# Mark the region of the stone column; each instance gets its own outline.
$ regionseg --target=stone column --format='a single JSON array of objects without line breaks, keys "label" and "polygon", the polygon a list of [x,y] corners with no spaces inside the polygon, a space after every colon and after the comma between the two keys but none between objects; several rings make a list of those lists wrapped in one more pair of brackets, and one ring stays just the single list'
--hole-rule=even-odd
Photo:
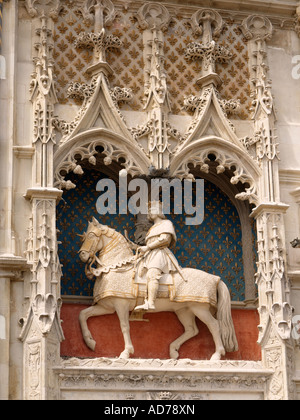
[{"label": "stone column", "polygon": [[3,27],[5,30],[5,39],[2,44],[2,52],[5,56],[7,75],[6,80],[0,80],[0,128],[1,126],[0,135],[0,254],[9,255],[13,255],[15,251],[14,246],[12,223],[13,203],[13,170],[14,166],[13,159],[13,148],[15,140],[16,126],[15,114],[16,112],[16,88],[17,50],[16,41],[18,29],[17,14],[18,5],[16,0],[11,0],[3,9]]},{"label": "stone column", "polygon": [[13,280],[21,278],[21,271],[26,270],[26,260],[15,256],[0,256],[0,376],[1,380],[0,393],[0,400],[9,400],[10,380],[10,340],[11,336],[10,332],[11,316],[11,311],[10,307],[11,301],[10,293],[11,285],[11,280]]},{"label": "stone column", "polygon": [[5,58],[2,54],[2,47],[3,29],[3,15],[4,11],[3,10],[4,2],[8,2],[10,0],[0,0],[0,80],[6,78],[6,62]]},{"label": "stone column", "polygon": [[[0,80],[0,152],[0,382],[0,400],[9,400],[10,352],[10,280],[16,276],[16,272],[25,262],[22,258],[15,257],[14,234],[12,229],[13,223],[12,219],[13,209],[13,147],[15,139],[15,130],[16,82],[16,45],[17,29],[18,25],[17,20],[17,0],[11,0],[8,5],[0,1],[0,16],[1,20],[0,35],[0,47],[2,56],[0,56],[0,79],[7,79],[5,80]],[[5,29],[5,41],[3,38],[3,34],[2,29]],[[6,66],[7,68],[7,78],[6,75]]]},{"label": "stone column", "polygon": [[9,344],[10,330],[9,332],[10,324],[10,278],[4,277],[5,273],[2,273],[3,277],[2,277],[0,272],[0,371],[1,379],[0,396],[0,400],[9,400]]},{"label": "stone column", "polygon": [[293,309],[290,303],[290,282],[287,275],[286,240],[284,220],[284,216],[289,206],[282,203],[280,197],[278,143],[276,133],[276,117],[272,92],[272,84],[269,77],[267,42],[272,38],[273,28],[269,18],[253,15],[245,19],[242,26],[243,33],[249,41],[250,63],[250,69],[253,95],[254,99],[253,104],[254,140],[251,145],[255,147],[256,158],[261,168],[261,176],[259,190],[259,203],[252,213],[257,222],[258,266],[256,281],[258,286],[260,323],[259,328],[259,342],[262,348],[262,360],[265,367],[272,369],[274,373],[268,384],[267,391],[267,398],[271,400],[286,400],[295,398],[295,391],[292,380],[292,354],[293,348],[291,338],[292,317]]},{"label": "stone column", "polygon": [[61,8],[59,0],[41,1],[26,0],[25,5],[29,13],[34,19],[33,25],[36,29],[35,55],[33,59],[35,67],[30,88],[34,120],[32,142],[34,149],[34,159],[32,179],[32,187],[27,191],[26,198],[30,201],[32,210],[28,232],[26,256],[31,269],[29,308],[20,337],[24,345],[23,362],[23,399],[28,400],[48,400],[58,399],[58,389],[52,367],[59,362],[60,350],[60,343],[63,339],[60,317],[61,300],[60,295],[60,288],[61,268],[58,257],[58,248],[56,226],[56,207],[57,203],[63,192],[53,187],[54,180],[53,169],[53,153],[55,142],[55,135],[52,123],[54,116],[54,106],[57,101],[54,82],[53,67],[53,22]]}]

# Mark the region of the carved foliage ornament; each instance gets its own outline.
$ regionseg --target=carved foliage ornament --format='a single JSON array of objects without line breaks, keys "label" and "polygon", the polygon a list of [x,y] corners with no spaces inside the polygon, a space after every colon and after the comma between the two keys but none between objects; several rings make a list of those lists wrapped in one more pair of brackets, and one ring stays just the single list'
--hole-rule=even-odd
[{"label": "carved foliage ornament", "polygon": [[[218,61],[222,63],[226,63],[232,56],[231,52],[229,51],[227,47],[216,45],[214,41],[209,44],[205,44],[205,45],[197,43],[191,43],[188,47],[185,55],[186,59],[195,61],[196,60],[203,60],[208,57],[209,61],[207,65],[205,62],[206,66],[207,66],[213,62]],[[207,68],[204,69],[207,70]]]}]

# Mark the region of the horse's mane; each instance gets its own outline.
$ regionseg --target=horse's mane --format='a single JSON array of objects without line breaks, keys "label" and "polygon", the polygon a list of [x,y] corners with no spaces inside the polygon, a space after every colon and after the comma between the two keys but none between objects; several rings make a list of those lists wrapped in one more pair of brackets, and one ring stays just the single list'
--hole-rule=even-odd
[{"label": "horse's mane", "polygon": [[94,218],[92,222],[89,225],[88,231],[87,233],[91,232],[96,229],[103,235],[109,238],[111,238],[117,235],[120,241],[121,241],[130,248],[130,247],[127,240],[124,235],[123,235],[115,229],[107,225],[103,225],[100,223]]},{"label": "horse's mane", "polygon": [[109,226],[101,225],[101,229],[102,233],[103,234],[108,237],[111,238],[115,235],[117,235],[120,240],[125,244],[123,245],[127,245],[127,247],[131,249],[129,244],[125,236],[123,235],[115,229]]}]

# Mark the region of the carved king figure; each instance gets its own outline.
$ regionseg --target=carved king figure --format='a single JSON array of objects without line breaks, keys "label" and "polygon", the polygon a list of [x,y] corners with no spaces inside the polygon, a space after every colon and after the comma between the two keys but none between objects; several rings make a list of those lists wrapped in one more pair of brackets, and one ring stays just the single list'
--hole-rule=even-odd
[{"label": "carved king figure", "polygon": [[137,250],[137,256],[142,255],[142,258],[139,264],[139,274],[142,278],[146,272],[147,280],[148,296],[144,304],[135,308],[136,311],[143,310],[155,310],[155,302],[157,295],[161,278],[165,274],[169,274],[179,272],[184,279],[182,272],[176,259],[169,247],[175,244],[177,239],[174,227],[171,221],[167,220],[163,212],[162,203],[158,202],[150,202],[149,209],[148,219],[154,222],[154,225],[150,228],[146,237],[146,246],[140,247]]}]

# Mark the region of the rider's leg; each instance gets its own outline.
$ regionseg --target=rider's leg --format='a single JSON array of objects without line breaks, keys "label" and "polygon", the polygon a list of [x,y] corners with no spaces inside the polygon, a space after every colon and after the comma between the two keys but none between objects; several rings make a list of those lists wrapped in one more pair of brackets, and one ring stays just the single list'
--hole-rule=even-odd
[{"label": "rider's leg", "polygon": [[159,287],[159,282],[161,278],[162,274],[160,269],[152,268],[148,270],[147,275],[147,280],[148,298],[146,299],[144,304],[136,307],[135,309],[136,311],[145,310],[145,311],[150,310],[155,310],[155,302],[157,295]]},{"label": "rider's leg", "polygon": [[148,270],[147,276],[148,288],[148,305],[150,310],[155,310],[155,302],[159,288],[159,282],[161,278],[161,271],[158,269],[153,268]]}]

